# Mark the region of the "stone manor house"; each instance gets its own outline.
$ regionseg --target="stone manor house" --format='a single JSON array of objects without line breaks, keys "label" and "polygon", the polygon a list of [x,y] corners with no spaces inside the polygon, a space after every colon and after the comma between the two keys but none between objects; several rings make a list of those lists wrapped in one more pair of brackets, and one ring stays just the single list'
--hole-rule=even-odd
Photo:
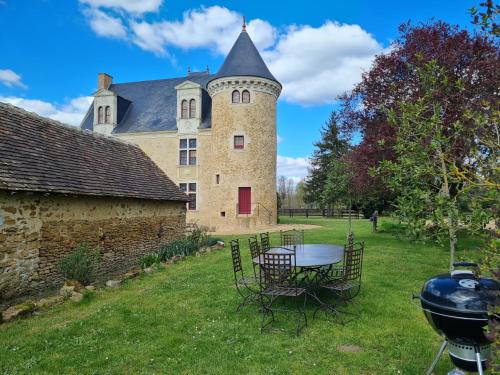
[{"label": "stone manor house", "polygon": [[[82,122],[81,128],[122,139],[138,145],[191,199],[187,204],[187,220],[221,230],[241,228],[251,228],[277,223],[276,174],[276,103],[281,91],[281,85],[268,69],[245,29],[243,24],[243,29],[218,72],[214,75],[207,72],[191,72],[185,77],[125,83],[113,83],[110,75],[102,73],[98,75],[98,88],[94,95],[94,100]],[[143,182],[145,186],[152,182],[145,178]]]}]

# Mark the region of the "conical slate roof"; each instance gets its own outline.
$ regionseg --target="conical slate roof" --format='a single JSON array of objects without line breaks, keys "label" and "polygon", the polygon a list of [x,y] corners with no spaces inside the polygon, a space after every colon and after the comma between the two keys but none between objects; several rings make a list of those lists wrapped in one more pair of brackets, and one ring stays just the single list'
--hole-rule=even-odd
[{"label": "conical slate roof", "polygon": [[279,82],[272,74],[267,67],[254,44],[246,31],[243,30],[234,44],[221,67],[215,76],[210,80],[213,80],[224,77],[239,76],[251,76],[269,79],[279,83]]}]

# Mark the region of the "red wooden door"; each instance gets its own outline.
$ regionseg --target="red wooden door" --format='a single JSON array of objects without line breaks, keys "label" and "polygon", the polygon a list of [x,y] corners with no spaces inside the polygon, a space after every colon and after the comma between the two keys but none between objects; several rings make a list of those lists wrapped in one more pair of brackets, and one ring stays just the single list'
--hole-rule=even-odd
[{"label": "red wooden door", "polygon": [[251,188],[249,187],[239,187],[238,204],[239,210],[238,214],[251,214]]}]

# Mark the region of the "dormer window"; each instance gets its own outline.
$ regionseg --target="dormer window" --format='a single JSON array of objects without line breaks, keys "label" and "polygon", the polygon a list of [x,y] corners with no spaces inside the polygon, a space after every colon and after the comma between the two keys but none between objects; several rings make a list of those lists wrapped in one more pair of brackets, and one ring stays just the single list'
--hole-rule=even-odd
[{"label": "dormer window", "polygon": [[189,117],[191,118],[195,118],[196,116],[196,101],[195,99],[191,99],[189,103]]},{"label": "dormer window", "polygon": [[242,93],[242,103],[250,103],[250,94],[248,90],[244,90]]},{"label": "dormer window", "polygon": [[185,119],[188,118],[188,104],[187,100],[182,100],[181,105],[181,118]]},{"label": "dormer window", "polygon": [[98,109],[98,119],[97,123],[99,124],[103,124],[104,122],[104,110],[102,106],[99,106]]},{"label": "dormer window", "polygon": [[111,123],[111,108],[110,106],[106,106],[105,109],[105,123],[107,124]]},{"label": "dormer window", "polygon": [[234,90],[232,93],[232,103],[240,103],[240,92],[238,90]]}]

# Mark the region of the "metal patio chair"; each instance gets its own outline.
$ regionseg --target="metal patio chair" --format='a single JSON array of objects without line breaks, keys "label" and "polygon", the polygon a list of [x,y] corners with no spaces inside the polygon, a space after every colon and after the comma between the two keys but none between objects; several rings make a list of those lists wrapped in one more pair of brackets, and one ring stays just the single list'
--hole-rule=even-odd
[{"label": "metal patio chair", "polygon": [[[332,277],[324,282],[321,286],[322,289],[330,292],[342,302],[346,302],[351,300],[359,294],[361,286],[362,267],[364,250],[364,242],[353,244],[348,243],[344,249],[344,254],[343,263],[341,267],[332,270]],[[338,310],[332,305],[317,299],[320,305],[314,313],[313,318],[320,309],[331,313],[339,319],[342,325],[346,322],[341,315],[348,315],[356,319],[356,314]]]},{"label": "metal patio chair", "polygon": [[256,301],[259,295],[259,283],[260,279],[258,279],[254,276],[249,277],[244,275],[241,259],[241,255],[239,243],[239,240],[231,240],[230,243],[232,259],[234,278],[235,286],[239,295],[244,299],[239,305],[236,310],[238,312],[242,308],[255,301]]},{"label": "metal patio chair", "polygon": [[253,269],[255,278],[259,278],[258,277],[260,270],[259,264],[253,261],[253,259],[258,258],[261,256],[261,249],[256,236],[252,236],[248,238],[250,253],[252,261]]},{"label": "metal patio chair", "polygon": [[262,253],[266,252],[266,251],[270,250],[270,239],[268,231],[267,233],[262,233],[260,234],[261,244],[261,249]]},{"label": "metal patio chair", "polygon": [[364,242],[359,243],[345,246],[343,264],[338,270],[339,272],[337,276],[323,285],[322,288],[329,290],[340,297],[344,301],[349,301],[359,294],[361,287],[362,268],[364,248]]},{"label": "metal patio chair", "polygon": [[[284,307],[276,307],[276,300],[281,297],[293,298],[297,300],[296,306],[297,322],[295,333],[299,335],[301,330],[307,325],[307,317],[304,310],[307,298],[306,289],[299,287],[295,273],[295,253],[291,252],[277,254],[268,252],[263,254],[263,263],[261,267],[262,271],[260,274],[261,299],[263,314],[261,325],[261,331],[268,327],[270,327],[275,320],[275,311],[292,311]],[[303,304],[299,303],[303,297]]]},{"label": "metal patio chair", "polygon": [[282,247],[299,246],[304,244],[304,231],[302,230],[298,230],[294,229],[292,230],[284,231],[280,231],[281,245]]}]

